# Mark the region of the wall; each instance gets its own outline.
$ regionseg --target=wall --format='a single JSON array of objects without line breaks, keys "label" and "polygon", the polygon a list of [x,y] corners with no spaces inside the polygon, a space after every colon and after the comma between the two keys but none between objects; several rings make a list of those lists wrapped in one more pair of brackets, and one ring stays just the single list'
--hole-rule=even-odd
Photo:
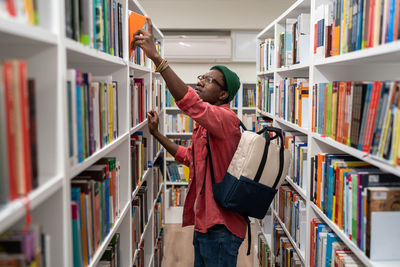
[{"label": "wall", "polygon": [[[212,66],[216,65],[216,63],[169,63],[172,68],[185,83],[197,83],[197,76],[205,73],[209,71]],[[226,66],[232,70],[232,71],[236,72],[242,82],[249,82],[256,83],[256,68],[255,63],[220,63]]]},{"label": "wall", "polygon": [[295,0],[139,0],[140,3],[155,23],[161,30],[166,29],[255,29],[260,30],[264,28],[295,2]]}]

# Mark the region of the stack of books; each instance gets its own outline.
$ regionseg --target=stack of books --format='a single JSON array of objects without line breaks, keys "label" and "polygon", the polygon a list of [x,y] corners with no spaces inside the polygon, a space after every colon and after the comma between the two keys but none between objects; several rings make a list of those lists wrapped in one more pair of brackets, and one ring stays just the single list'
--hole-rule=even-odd
[{"label": "stack of books", "polygon": [[132,201],[132,233],[133,251],[134,251],[140,248],[140,243],[139,243],[145,228],[148,222],[148,205],[147,207],[148,199],[148,193],[147,184],[145,180],[140,187],[138,192]]},{"label": "stack of books", "polygon": [[118,267],[122,264],[119,263],[121,262],[120,257],[120,234],[116,233],[111,240],[109,244],[103,254],[97,266],[100,267]]},{"label": "stack of books", "polygon": [[0,65],[0,167],[0,204],[4,204],[27,194],[33,189],[38,188],[38,157],[36,117],[36,104],[35,81],[28,78],[26,62],[21,60],[5,60]]},{"label": "stack of books", "polygon": [[392,42],[400,38],[400,29],[399,25],[400,7],[398,2],[394,0],[369,0],[361,1],[339,0],[334,0],[325,4],[318,6],[315,13],[314,28],[315,28],[314,55],[319,58],[323,58],[343,54],[350,52],[377,46],[383,44]]},{"label": "stack of books", "polygon": [[147,119],[147,113],[149,109],[149,94],[148,85],[145,84],[143,78],[136,78],[132,75],[130,75],[130,95],[131,101],[130,99],[131,124],[131,128],[135,126]]},{"label": "stack of books", "polygon": [[1,4],[0,9],[0,17],[4,17],[11,18],[23,23],[27,23],[35,25],[39,25],[38,1],[39,0],[30,0],[26,1],[18,0],[17,1],[13,0],[14,1],[5,1]]},{"label": "stack of books", "polygon": [[66,0],[65,3],[66,36],[92,48],[96,49],[114,56],[117,56],[123,59],[123,21],[124,15],[122,9],[122,4],[115,0],[103,1],[99,0],[89,1],[84,1]]},{"label": "stack of books", "polygon": [[193,131],[194,125],[192,118],[182,113],[177,113],[179,114],[167,114],[165,115],[166,125],[166,132],[169,133],[190,133]]},{"label": "stack of books", "polygon": [[69,137],[69,154],[71,166],[78,163],[89,157],[101,148],[115,140],[119,136],[118,103],[118,82],[112,80],[112,76],[92,76],[91,73],[86,73],[70,68],[67,72],[67,89]]},{"label": "stack of books", "polygon": [[166,195],[166,207],[183,207],[187,193],[187,186],[175,186],[173,185],[169,188],[167,188],[165,193]]},{"label": "stack of books", "polygon": [[87,266],[104,239],[105,239],[120,213],[119,202],[119,182],[120,178],[119,163],[116,158],[111,157],[107,158],[103,158],[71,180],[71,198],[72,220],[72,227],[74,266]]},{"label": "stack of books", "polygon": [[278,223],[275,222],[273,232],[273,244],[274,249],[273,251],[275,258],[275,266],[284,267],[301,267],[302,263],[299,256],[286,236],[284,231],[282,227],[280,227]]},{"label": "stack of books", "polygon": [[[396,220],[400,217],[400,207],[394,204],[400,201],[400,181],[398,177],[392,174],[384,172],[367,163],[345,154],[316,154],[312,159],[312,186],[311,199],[320,210],[342,230],[346,236],[350,239],[373,260],[394,259],[396,243],[393,243],[393,237],[400,234],[398,227],[394,226],[390,223]],[[380,242],[384,239],[387,246],[375,246],[376,242]]]},{"label": "stack of books", "polygon": [[132,135],[130,140],[131,144],[131,165],[132,187],[132,191],[134,191],[136,187],[142,182],[144,172],[148,169],[149,163],[148,155],[149,155],[147,142],[147,138],[143,136],[143,132],[137,132]]},{"label": "stack of books", "polygon": [[257,85],[257,91],[258,97],[257,108],[261,110],[262,111],[267,112],[272,114],[272,106],[274,98],[274,78],[262,77],[258,80]]},{"label": "stack of books", "polygon": [[259,44],[259,71],[262,72],[270,71],[274,68],[275,64],[275,50],[274,43],[275,45],[274,39],[268,38]]}]

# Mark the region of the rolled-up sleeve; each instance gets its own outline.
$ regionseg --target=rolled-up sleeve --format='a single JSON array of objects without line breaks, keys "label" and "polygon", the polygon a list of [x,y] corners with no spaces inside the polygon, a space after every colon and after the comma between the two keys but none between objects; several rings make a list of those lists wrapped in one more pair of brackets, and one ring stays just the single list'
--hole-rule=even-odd
[{"label": "rolled-up sleeve", "polygon": [[239,120],[235,114],[231,111],[222,107],[216,106],[203,101],[191,87],[188,87],[188,91],[182,99],[176,102],[177,106],[186,114],[189,116],[199,124],[208,130],[212,134],[216,137],[224,138],[225,136],[224,132],[231,129],[237,128],[239,125]]},{"label": "rolled-up sleeve", "polygon": [[185,165],[189,167],[192,160],[193,155],[192,152],[192,146],[189,147],[179,146],[177,151],[175,155],[175,159],[176,161]]}]

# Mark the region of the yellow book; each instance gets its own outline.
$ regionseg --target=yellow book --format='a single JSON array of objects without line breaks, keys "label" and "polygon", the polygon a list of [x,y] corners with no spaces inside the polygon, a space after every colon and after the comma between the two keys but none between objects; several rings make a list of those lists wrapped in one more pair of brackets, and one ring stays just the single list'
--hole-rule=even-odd
[{"label": "yellow book", "polygon": [[34,13],[33,0],[24,0],[24,5],[25,11],[28,16],[28,22],[31,24],[35,24],[35,18]]},{"label": "yellow book", "polygon": [[108,84],[108,96],[109,104],[108,113],[109,118],[108,122],[109,128],[108,127],[109,133],[109,142],[112,142],[113,140],[113,109],[114,111],[113,102],[113,86],[112,84]]},{"label": "yellow book", "polygon": [[393,123],[394,127],[393,128],[393,132],[392,137],[393,135],[392,150],[393,155],[392,158],[392,163],[393,165],[397,165],[398,154],[400,139],[400,107],[397,107],[396,111],[395,112]]},{"label": "yellow book", "polygon": [[346,35],[347,28],[346,23],[346,17],[347,1],[351,1],[349,0],[343,0],[343,12],[341,28],[341,39],[340,37],[341,43],[341,47],[340,45],[341,52],[340,54],[346,53],[345,52],[346,41],[347,41],[345,37]]},{"label": "yellow book", "polygon": [[184,174],[186,182],[187,181],[189,181],[189,167],[188,167],[184,165],[182,167]]}]

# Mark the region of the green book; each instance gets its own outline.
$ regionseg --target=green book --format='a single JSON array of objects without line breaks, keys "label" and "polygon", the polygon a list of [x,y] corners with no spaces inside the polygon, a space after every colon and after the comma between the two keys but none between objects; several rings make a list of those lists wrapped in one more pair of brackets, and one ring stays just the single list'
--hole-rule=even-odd
[{"label": "green book", "polygon": [[107,3],[108,5],[108,0],[103,0],[103,16],[104,14],[103,21],[103,25],[104,25],[103,29],[104,39],[103,38],[104,46],[104,52],[107,53],[108,53],[109,49],[108,44],[108,24],[108,10]]}]

